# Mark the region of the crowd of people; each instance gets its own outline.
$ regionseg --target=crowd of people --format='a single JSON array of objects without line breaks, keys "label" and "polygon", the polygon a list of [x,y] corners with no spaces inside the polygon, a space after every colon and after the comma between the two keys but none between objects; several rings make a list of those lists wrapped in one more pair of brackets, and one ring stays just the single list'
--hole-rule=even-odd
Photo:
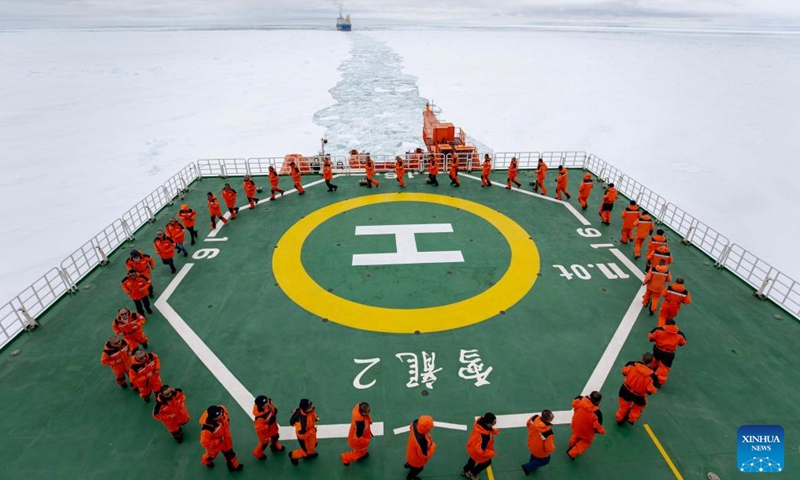
[{"label": "crowd of people", "polygon": [[[675,318],[683,305],[690,304],[691,298],[682,278],[672,279],[670,268],[673,260],[663,229],[655,230],[653,218],[632,200],[622,213],[621,244],[633,243],[634,258],[639,259],[647,240],[645,285],[647,290],[641,302],[651,316],[658,312],[657,323],[647,336],[653,344],[652,352],[644,353],[639,361],[628,362],[621,368],[624,379],[618,393],[619,406],[615,416],[618,425],[633,424],[640,418],[650,396],[656,394],[667,381],[678,347],[686,344],[686,338],[676,324]],[[190,419],[183,390],[162,383],[159,357],[149,350],[144,327],[152,311],[149,299],[154,297],[152,272],[156,264],[153,257],[135,248],[126,261],[127,273],[120,286],[133,302],[136,312],[121,307],[112,323],[113,335],[105,342],[100,363],[110,367],[117,384],[125,390],[129,386],[148,404],[154,396],[153,415],[179,444],[184,440],[183,427]],[[213,469],[215,459],[221,452],[230,471],[243,469],[233,449],[228,410],[222,405],[211,405],[200,415],[200,442],[205,452],[201,458],[201,464]],[[597,434],[606,435],[600,408],[602,393],[594,391],[588,395],[575,397],[572,402],[571,436],[566,454],[573,461],[588,449]],[[157,231],[153,244],[155,254],[176,274],[174,256],[189,256],[185,243],[187,231],[192,247],[199,235],[195,228],[197,212],[186,205],[181,205],[178,216],[169,219],[164,229]],[[461,472],[462,476],[474,480],[490,465],[495,454],[496,415],[488,411],[475,421],[466,444],[468,459]],[[550,410],[544,410],[527,420],[529,460],[520,467],[526,475],[548,464],[556,447],[552,426],[555,414]],[[436,451],[431,432],[435,424],[431,415],[422,415],[410,423],[406,454],[407,480],[416,480]],[[297,436],[298,448],[288,454],[289,461],[296,466],[300,460],[317,458],[317,412],[313,401],[303,398],[288,419]],[[265,461],[267,446],[273,454],[282,452],[276,408],[270,397],[260,395],[255,397],[253,407],[254,427],[258,442],[251,454],[257,459]],[[350,450],[339,455],[344,466],[367,457],[372,433],[371,405],[362,401],[353,407],[347,440]],[[619,195],[611,182],[604,192],[599,213],[603,225],[611,225],[613,207]],[[216,194],[207,192],[207,202],[211,230],[217,229],[217,222],[228,223]],[[238,218],[237,192],[227,182],[221,192],[231,221]],[[259,201],[256,194],[262,190],[249,175],[244,177],[243,189],[250,209],[255,209]],[[546,196],[547,164],[540,158],[532,186],[534,191]],[[591,173],[583,176],[577,201],[585,211],[594,183]],[[559,165],[556,181],[556,198],[563,201],[562,194],[569,200],[567,169]],[[284,194],[277,171],[269,167],[270,200]],[[505,188],[520,187],[517,158],[512,158]],[[481,171],[481,187],[491,187],[492,159],[486,154]],[[378,187],[373,160],[367,156],[365,161],[366,187]],[[300,168],[291,161],[290,174],[298,195],[304,193]],[[459,187],[458,163],[453,157],[446,159],[452,187]],[[321,171],[329,192],[336,192],[330,161],[326,161]],[[395,162],[395,177],[401,189],[406,186],[403,159],[398,156]],[[428,162],[428,184],[437,186],[438,161]]]}]

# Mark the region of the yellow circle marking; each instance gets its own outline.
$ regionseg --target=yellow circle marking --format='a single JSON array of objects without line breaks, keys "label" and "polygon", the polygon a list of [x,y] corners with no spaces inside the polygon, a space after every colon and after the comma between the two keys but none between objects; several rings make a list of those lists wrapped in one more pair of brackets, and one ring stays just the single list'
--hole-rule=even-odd
[{"label": "yellow circle marking", "polygon": [[[541,268],[538,250],[527,232],[510,218],[490,208],[472,201],[440,195],[417,193],[400,193],[364,196],[335,203],[315,211],[295,223],[281,238],[273,255],[272,266],[277,282],[290,299],[313,314],[356,329],[390,333],[436,332],[467,326],[486,320],[511,307],[526,295],[533,285]],[[427,202],[458,208],[475,214],[494,226],[505,238],[510,247],[511,255],[509,267],[498,283],[476,296],[454,303],[434,307],[403,309],[364,305],[332,294],[316,283],[303,267],[301,257],[303,245],[308,235],[324,222],[338,214],[361,207],[389,202]]]}]

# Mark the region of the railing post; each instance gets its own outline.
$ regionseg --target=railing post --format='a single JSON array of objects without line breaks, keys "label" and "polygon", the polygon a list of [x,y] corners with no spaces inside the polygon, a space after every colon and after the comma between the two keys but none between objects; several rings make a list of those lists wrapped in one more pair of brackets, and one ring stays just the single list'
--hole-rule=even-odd
[{"label": "railing post", "polygon": [[145,205],[145,207],[149,217],[149,222],[151,223],[155,223],[156,219],[156,218],[152,210],[149,205]]},{"label": "railing post", "polygon": [[666,202],[661,208],[657,217],[657,223],[662,224],[664,223],[664,217],[666,214],[666,212],[668,204]]},{"label": "railing post", "polygon": [[220,163],[221,174],[221,178],[226,179],[227,179],[227,172],[224,163]]},{"label": "railing post", "polygon": [[587,152],[584,152],[583,159],[582,169],[585,171],[587,170],[588,156],[586,153]]},{"label": "railing post", "polygon": [[170,195],[166,187],[162,185],[162,190],[165,197],[168,201],[168,205],[172,206],[174,204],[173,199],[174,197]]},{"label": "railing post", "polygon": [[251,171],[250,164],[249,160],[245,160],[246,173],[249,177],[250,176],[252,175]]},{"label": "railing post", "polygon": [[764,290],[765,290],[767,286],[773,279],[767,276],[761,284],[759,288],[754,294],[755,297],[760,299],[762,300],[766,299],[766,295],[764,294]]},{"label": "railing post", "polygon": [[727,258],[729,254],[731,249],[730,245],[725,245],[720,255],[715,264],[716,268],[722,268],[724,267],[724,263]]},{"label": "railing post", "polygon": [[[182,175],[178,177],[180,178],[179,179],[181,184],[181,194],[188,191],[188,188],[185,180]],[[182,194],[180,198],[183,199],[183,195]]]},{"label": "railing post", "polygon": [[38,323],[30,314],[20,300],[20,309],[17,310],[22,313],[26,321],[25,330],[30,331],[34,330],[39,327]]},{"label": "railing post", "polygon": [[59,268],[58,271],[61,277],[63,282],[67,285],[68,291],[70,293],[75,293],[77,290],[77,286],[72,282],[70,277],[67,271],[63,268]]},{"label": "railing post", "polygon": [[128,241],[134,241],[135,237],[126,220],[122,219],[121,218],[121,223],[125,232]]},{"label": "railing post", "polygon": [[688,245],[692,242],[690,242],[690,237],[695,227],[696,226],[690,226],[683,238],[682,237],[681,243]]},{"label": "railing post", "polygon": [[101,260],[100,265],[105,265],[109,264],[109,260],[107,256],[99,244],[95,244],[96,249],[100,255]]}]

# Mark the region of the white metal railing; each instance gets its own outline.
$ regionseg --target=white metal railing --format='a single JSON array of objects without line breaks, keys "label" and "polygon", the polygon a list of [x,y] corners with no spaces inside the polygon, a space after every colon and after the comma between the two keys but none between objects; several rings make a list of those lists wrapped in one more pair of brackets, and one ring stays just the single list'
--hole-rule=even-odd
[{"label": "white metal railing", "polygon": [[51,269],[17,295],[0,307],[0,349],[25,329],[31,330],[39,326],[35,319],[40,316],[61,297],[77,290],[77,283],[95,268],[108,262],[108,256],[128,240],[133,240],[135,231],[143,225],[155,218],[155,214],[164,207],[172,203],[175,198],[182,198],[189,185],[200,177],[200,162],[188,164],[133,207],[69,255],[56,267]]},{"label": "white metal railing", "polygon": [[[266,175],[270,165],[280,169],[284,163],[284,157],[255,157],[257,158],[202,159],[183,168],[117,219],[20,293],[0,307],[0,349],[23,330],[37,327],[36,319],[64,295],[77,290],[77,283],[96,267],[107,262],[109,255],[127,241],[134,239],[135,232],[147,223],[155,220],[155,215],[177,198],[181,199],[191,183],[203,177],[219,177],[251,175]],[[727,269],[757,290],[754,295],[773,301],[800,320],[800,284],[737,244],[731,244],[728,238],[595,155],[579,151],[544,151],[540,152],[491,152],[495,169],[507,169],[512,157],[517,157],[519,169],[535,169],[541,157],[551,169],[563,164],[566,168],[579,168],[590,171],[606,183],[614,183],[621,194],[636,201],[659,221],[680,235],[685,243],[694,245],[715,261],[716,265]],[[327,156],[340,174],[364,173],[363,154],[344,156]],[[424,170],[432,157],[429,153],[408,153],[399,155],[405,160],[407,169]],[[377,171],[393,171],[395,155],[374,155]],[[319,164],[319,156],[297,158],[304,173],[314,171]],[[477,159],[458,154],[459,168],[467,171],[484,158],[481,152]],[[438,153],[441,172],[446,174],[445,158]]]}]

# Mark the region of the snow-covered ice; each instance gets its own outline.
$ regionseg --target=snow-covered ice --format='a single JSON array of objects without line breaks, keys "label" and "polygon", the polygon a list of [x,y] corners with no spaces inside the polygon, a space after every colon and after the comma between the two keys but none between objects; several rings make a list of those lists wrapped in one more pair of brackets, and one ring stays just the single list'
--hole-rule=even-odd
[{"label": "snow-covered ice", "polygon": [[584,150],[599,155],[795,278],[800,278],[800,259],[791,252],[800,233],[795,211],[800,192],[793,184],[800,171],[792,154],[800,149],[800,96],[800,36],[618,32],[465,29],[460,30],[373,31],[351,35],[321,31],[48,31],[0,32],[0,52],[4,63],[0,86],[5,96],[0,115],[0,141],[4,147],[0,185],[7,210],[0,242],[4,258],[0,275],[0,302],[10,298],[124,212],[182,166],[198,158],[281,156],[289,152],[314,153],[323,134],[337,154],[355,147],[377,154],[399,153],[420,143],[422,105],[431,97],[443,110],[443,116],[495,151]]},{"label": "snow-covered ice", "polygon": [[2,148],[0,189],[7,214],[0,239],[3,256],[0,271],[0,303],[8,300],[122,214],[185,165],[200,158],[228,158],[236,156],[279,156],[293,152],[315,152],[324,129],[311,121],[315,112],[331,104],[329,90],[341,77],[337,69],[351,48],[349,39],[335,31],[248,31],[42,31],[0,32],[2,107],[0,111],[0,144]]}]

